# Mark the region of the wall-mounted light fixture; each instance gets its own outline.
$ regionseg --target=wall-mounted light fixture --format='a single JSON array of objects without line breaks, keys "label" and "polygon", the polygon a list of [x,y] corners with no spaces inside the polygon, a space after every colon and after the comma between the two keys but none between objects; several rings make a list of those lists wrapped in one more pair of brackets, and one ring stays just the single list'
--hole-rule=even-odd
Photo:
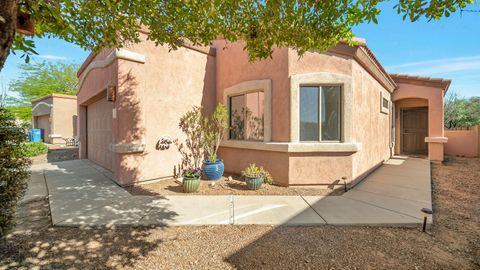
[{"label": "wall-mounted light fixture", "polygon": [[111,85],[107,86],[107,101],[112,102],[114,102],[116,99],[116,86],[114,85]]}]

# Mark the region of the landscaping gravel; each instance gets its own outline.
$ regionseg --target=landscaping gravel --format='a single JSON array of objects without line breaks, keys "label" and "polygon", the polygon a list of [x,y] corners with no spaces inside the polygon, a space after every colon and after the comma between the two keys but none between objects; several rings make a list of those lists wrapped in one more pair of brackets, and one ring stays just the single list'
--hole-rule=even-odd
[{"label": "landscaping gravel", "polygon": [[450,158],[443,164],[432,164],[434,210],[434,224],[428,233],[422,233],[420,229],[318,226],[314,227],[230,226],[199,226],[140,228],[128,227],[87,229],[53,227],[49,226],[48,205],[44,199],[21,206],[20,223],[15,232],[8,237],[7,243],[0,245],[0,269],[231,269],[480,269],[480,159]]},{"label": "landscaping gravel", "polygon": [[227,177],[223,177],[219,180],[215,181],[215,185],[211,185],[212,181],[202,179],[198,192],[194,193],[185,193],[181,184],[174,179],[169,179],[161,180],[156,182],[127,187],[126,190],[133,195],[298,195],[311,196],[334,195],[341,195],[344,189],[338,186],[334,189],[325,186],[319,187],[284,187],[275,185],[263,184],[259,190],[249,190],[245,182],[239,176],[233,175],[229,175],[232,177],[230,181]]}]

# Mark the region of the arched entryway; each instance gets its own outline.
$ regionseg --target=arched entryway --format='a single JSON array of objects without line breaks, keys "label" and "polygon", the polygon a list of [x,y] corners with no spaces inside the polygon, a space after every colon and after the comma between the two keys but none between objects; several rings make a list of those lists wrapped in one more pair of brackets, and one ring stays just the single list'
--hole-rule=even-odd
[{"label": "arched entryway", "polygon": [[444,136],[444,131],[443,98],[450,84],[449,80],[413,76],[403,75],[390,75],[398,85],[392,96],[396,114],[395,119],[396,133],[395,154],[418,155],[427,155],[430,160],[443,161],[443,147],[447,140]]}]

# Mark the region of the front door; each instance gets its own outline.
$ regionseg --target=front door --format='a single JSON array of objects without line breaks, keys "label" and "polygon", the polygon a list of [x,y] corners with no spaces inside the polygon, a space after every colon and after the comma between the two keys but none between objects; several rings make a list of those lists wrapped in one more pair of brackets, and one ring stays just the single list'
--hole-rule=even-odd
[{"label": "front door", "polygon": [[428,155],[428,150],[427,143],[425,143],[425,138],[428,134],[428,108],[424,107],[419,108],[410,108],[401,110],[401,154],[411,154]]}]

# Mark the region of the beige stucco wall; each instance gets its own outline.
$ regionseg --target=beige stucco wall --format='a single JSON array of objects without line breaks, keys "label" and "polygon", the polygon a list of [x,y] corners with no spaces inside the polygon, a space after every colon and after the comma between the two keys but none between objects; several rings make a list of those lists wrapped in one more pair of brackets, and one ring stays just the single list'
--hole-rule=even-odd
[{"label": "beige stucco wall", "polygon": [[59,144],[63,144],[66,142],[61,138],[71,138],[76,135],[77,127],[77,104],[76,97],[67,95],[57,94],[52,94],[45,97],[32,101],[32,124],[34,128],[44,128],[44,141],[48,143]]},{"label": "beige stucco wall", "polygon": [[52,143],[66,143],[62,138],[72,138],[77,135],[77,101],[75,97],[69,98],[54,97],[53,100],[51,131],[52,134],[56,134],[61,136],[61,138],[52,138]]},{"label": "beige stucco wall", "polygon": [[[406,99],[422,99],[428,101],[428,137],[437,138],[444,138],[444,132],[443,97],[444,93],[442,89],[425,85],[421,85],[408,83],[398,83],[398,89],[393,93],[392,98],[396,105],[397,112],[396,116],[397,120],[396,137],[396,141],[400,143],[400,125],[399,116],[400,118],[399,110],[402,106],[417,107],[414,103],[420,101],[406,101],[402,103],[399,101]],[[442,161],[444,153],[444,142],[428,142],[428,156],[430,160],[437,161]],[[400,144],[396,143],[395,153],[400,154]],[[425,103],[421,103],[423,107]]]}]

